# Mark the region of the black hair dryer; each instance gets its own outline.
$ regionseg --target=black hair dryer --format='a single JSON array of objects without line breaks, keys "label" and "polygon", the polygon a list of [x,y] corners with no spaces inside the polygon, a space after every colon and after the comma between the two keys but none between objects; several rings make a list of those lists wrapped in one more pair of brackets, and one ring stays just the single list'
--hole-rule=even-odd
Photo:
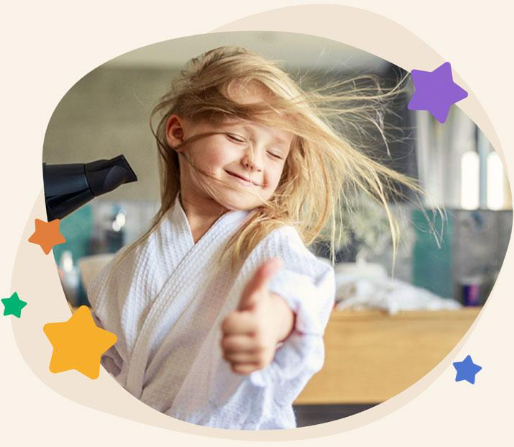
[{"label": "black hair dryer", "polygon": [[56,219],[62,219],[96,197],[112,191],[123,184],[137,181],[136,175],[122,154],[110,160],[100,160],[84,164],[73,164],[51,165],[43,164],[43,176],[46,206],[48,221]]}]

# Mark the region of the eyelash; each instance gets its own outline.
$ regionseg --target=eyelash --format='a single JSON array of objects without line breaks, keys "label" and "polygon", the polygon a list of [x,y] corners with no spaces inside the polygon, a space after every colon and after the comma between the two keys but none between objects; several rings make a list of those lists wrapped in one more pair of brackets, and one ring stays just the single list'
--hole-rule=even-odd
[{"label": "eyelash", "polygon": [[246,143],[246,140],[231,134],[226,134],[228,138],[235,142],[240,143]]},{"label": "eyelash", "polygon": [[[246,143],[246,140],[232,134],[226,134],[229,139],[239,144]],[[278,155],[268,151],[268,154],[274,158],[279,160],[283,160],[281,159],[283,158]]]}]

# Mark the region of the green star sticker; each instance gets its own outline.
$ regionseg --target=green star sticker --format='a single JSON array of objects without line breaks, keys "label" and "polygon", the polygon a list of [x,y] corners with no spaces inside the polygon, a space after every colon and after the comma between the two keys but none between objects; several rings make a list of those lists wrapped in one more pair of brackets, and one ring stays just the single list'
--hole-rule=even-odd
[{"label": "green star sticker", "polygon": [[18,295],[16,292],[9,298],[5,298],[1,299],[4,306],[4,316],[13,315],[20,319],[21,316],[21,311],[27,304],[27,303],[19,299]]}]

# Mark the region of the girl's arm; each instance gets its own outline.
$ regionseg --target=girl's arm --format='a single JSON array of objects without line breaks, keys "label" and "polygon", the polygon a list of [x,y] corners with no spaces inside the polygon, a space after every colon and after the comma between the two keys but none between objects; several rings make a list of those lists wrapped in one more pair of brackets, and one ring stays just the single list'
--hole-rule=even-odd
[{"label": "girl's arm", "polygon": [[[279,256],[285,266],[281,270],[275,270],[266,286],[269,297],[275,294],[274,303],[268,306],[267,318],[259,318],[274,327],[279,327],[282,319],[288,317],[280,316],[283,303],[276,299],[278,295],[294,313],[294,325],[292,331],[279,347],[274,345],[272,360],[268,366],[257,370],[256,365],[248,366],[248,371],[235,374],[230,362],[222,361],[215,372],[210,400],[216,408],[230,409],[236,413],[241,412],[252,402],[256,411],[262,411],[274,416],[270,424],[274,425],[277,412],[284,411],[289,412],[294,401],[314,374],[321,370],[324,362],[324,349],[323,336],[335,299],[335,279],[334,270],[330,264],[317,258],[305,248],[295,229],[288,227],[282,227],[269,235],[255,250],[246,262],[253,266],[265,264],[270,257]],[[224,341],[222,341],[223,353],[230,352],[232,347],[226,336],[231,328],[225,327]],[[277,333],[274,343],[285,333],[288,324],[282,325],[283,333]],[[243,331],[250,320],[239,326]],[[245,361],[244,355],[240,353],[241,358],[236,361]],[[261,408],[261,402],[267,402],[265,409]],[[256,273],[250,274],[251,284]],[[230,319],[222,325],[230,326]],[[271,299],[262,301],[270,303]],[[245,338],[240,336],[239,342]],[[240,312],[242,318],[245,312]]]},{"label": "girl's arm", "polygon": [[225,359],[230,363],[234,372],[246,375],[269,365],[272,361],[279,343],[285,341],[294,330],[295,315],[287,303],[279,294],[269,292],[267,284],[271,278],[282,265],[280,259],[274,258],[261,265],[245,288],[238,309],[227,316],[222,324],[222,335],[221,345]]}]

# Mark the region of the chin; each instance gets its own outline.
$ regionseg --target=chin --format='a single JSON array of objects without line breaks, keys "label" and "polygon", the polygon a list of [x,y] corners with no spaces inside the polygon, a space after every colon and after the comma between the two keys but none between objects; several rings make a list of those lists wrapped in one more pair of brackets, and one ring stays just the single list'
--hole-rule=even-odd
[{"label": "chin", "polygon": [[263,202],[251,195],[232,191],[220,194],[220,196],[217,200],[218,203],[226,209],[233,211],[251,210],[261,205]]}]

